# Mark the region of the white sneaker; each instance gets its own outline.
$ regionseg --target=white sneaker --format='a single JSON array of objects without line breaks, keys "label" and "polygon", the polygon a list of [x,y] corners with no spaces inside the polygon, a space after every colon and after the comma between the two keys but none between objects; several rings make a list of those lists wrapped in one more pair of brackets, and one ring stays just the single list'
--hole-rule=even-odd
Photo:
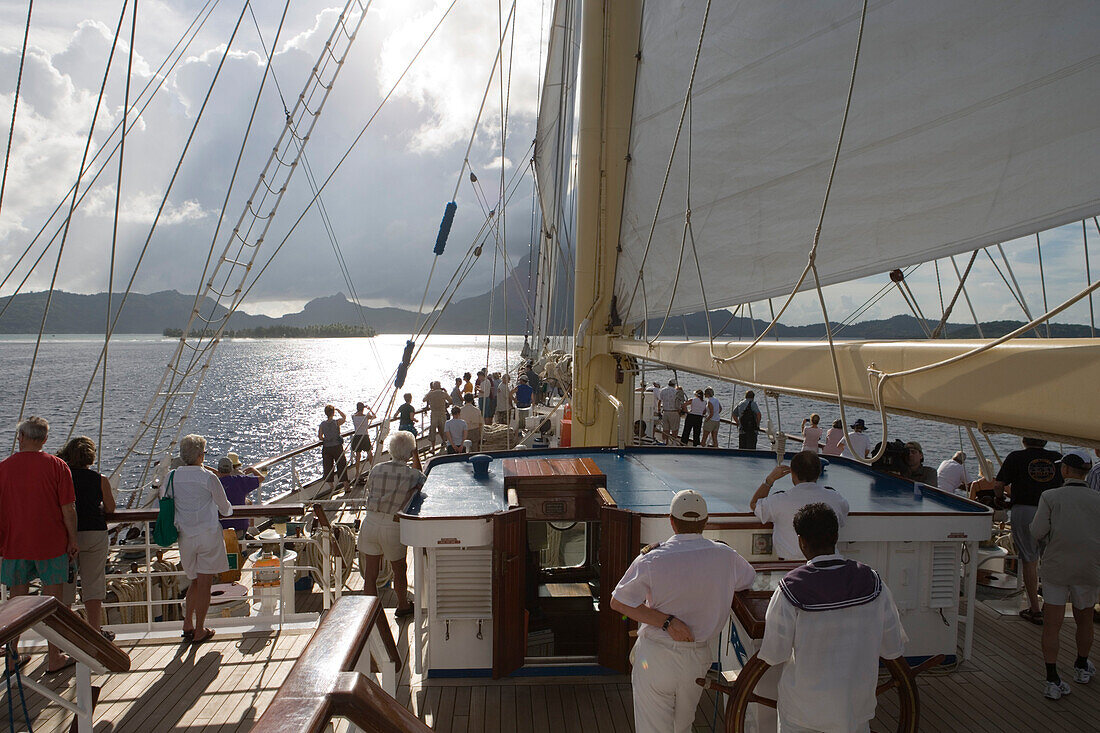
[{"label": "white sneaker", "polygon": [[1087,663],[1087,667],[1083,669],[1075,666],[1073,668],[1073,674],[1075,682],[1082,684],[1087,684],[1096,674],[1096,668],[1090,659]]},{"label": "white sneaker", "polygon": [[1071,693],[1071,689],[1068,684],[1064,681],[1057,683],[1047,681],[1045,684],[1044,696],[1049,699],[1054,700],[1058,700],[1063,696]]}]

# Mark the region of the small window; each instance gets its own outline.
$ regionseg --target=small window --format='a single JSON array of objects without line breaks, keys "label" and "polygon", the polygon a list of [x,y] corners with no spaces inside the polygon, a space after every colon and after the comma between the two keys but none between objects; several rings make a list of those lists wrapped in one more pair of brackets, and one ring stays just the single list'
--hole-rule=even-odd
[{"label": "small window", "polygon": [[588,523],[567,521],[543,522],[533,521],[528,523],[528,541],[529,549],[537,554],[540,569],[575,568],[587,565],[588,539]]}]

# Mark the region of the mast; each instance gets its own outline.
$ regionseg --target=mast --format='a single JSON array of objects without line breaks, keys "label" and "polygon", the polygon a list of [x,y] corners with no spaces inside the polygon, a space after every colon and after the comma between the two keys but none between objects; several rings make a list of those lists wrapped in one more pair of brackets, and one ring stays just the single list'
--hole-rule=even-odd
[{"label": "mast", "polygon": [[581,59],[579,75],[579,101],[577,195],[577,222],[574,309],[573,412],[573,440],[577,446],[612,445],[617,441],[616,411],[600,390],[616,396],[622,406],[622,431],[630,430],[633,423],[632,379],[623,379],[610,349],[610,338],[623,332],[620,324],[612,323],[615,271],[627,168],[641,22],[641,0],[583,0],[581,17]]}]

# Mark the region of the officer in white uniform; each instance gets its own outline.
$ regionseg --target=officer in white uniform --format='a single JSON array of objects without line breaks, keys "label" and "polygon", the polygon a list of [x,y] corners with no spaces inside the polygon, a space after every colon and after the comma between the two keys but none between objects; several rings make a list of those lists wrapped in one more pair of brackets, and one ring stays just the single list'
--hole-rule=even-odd
[{"label": "officer in white uniform", "polygon": [[640,623],[633,659],[632,682],[636,732],[641,733],[687,733],[691,728],[702,689],[694,681],[705,674],[716,657],[716,641],[729,618],[734,591],[750,588],[756,573],[749,563],[729,546],[701,537],[708,515],[705,499],[693,490],[677,492],[670,505],[670,519],[675,534],[665,542],[645,548],[632,563],[613,592],[611,608]]},{"label": "officer in white uniform", "polygon": [[[814,503],[825,503],[833,509],[837,516],[840,526],[844,525],[850,509],[847,500],[832,488],[822,486],[817,482],[821,474],[821,460],[815,451],[802,451],[794,456],[789,467],[780,465],[774,468],[759,487],[750,501],[750,507],[761,522],[771,522],[773,526],[773,550],[782,560],[804,560],[793,525],[793,518],[796,512],[804,506]],[[793,483],[792,488],[772,491],[775,481],[789,474]]]}]

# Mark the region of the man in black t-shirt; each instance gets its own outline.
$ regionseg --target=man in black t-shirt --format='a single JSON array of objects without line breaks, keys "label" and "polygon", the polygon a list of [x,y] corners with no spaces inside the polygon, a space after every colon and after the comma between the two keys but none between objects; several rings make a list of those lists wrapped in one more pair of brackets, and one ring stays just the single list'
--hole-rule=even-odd
[{"label": "man in black t-shirt", "polygon": [[996,477],[994,490],[998,498],[1002,496],[1007,485],[1012,499],[1011,519],[1013,544],[1022,570],[1023,580],[1029,603],[1028,609],[1020,611],[1020,616],[1037,625],[1042,625],[1042,613],[1038,593],[1038,569],[1039,553],[1038,544],[1031,534],[1030,529],[1042,492],[1062,485],[1062,478],[1056,462],[1062,457],[1058,452],[1045,449],[1046,440],[1024,437],[1022,441],[1024,447],[1007,455]]}]

